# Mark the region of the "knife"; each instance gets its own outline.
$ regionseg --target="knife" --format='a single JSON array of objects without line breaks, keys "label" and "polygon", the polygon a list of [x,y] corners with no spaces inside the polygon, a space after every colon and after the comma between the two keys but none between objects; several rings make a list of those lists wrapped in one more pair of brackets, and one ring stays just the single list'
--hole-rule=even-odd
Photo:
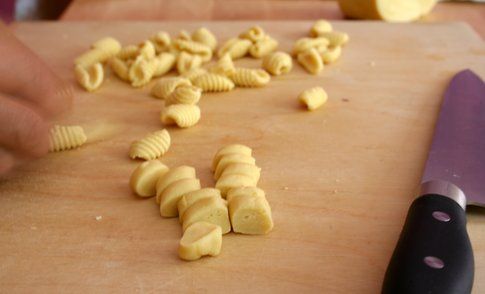
[{"label": "knife", "polygon": [[383,294],[409,293],[418,294],[422,293],[457,294],[471,292],[474,274],[474,261],[472,248],[466,229],[466,205],[474,205],[485,206],[485,84],[472,70],[464,70],[454,76],[445,93],[423,176],[420,192],[409,208],[408,214],[397,244],[388,266],[384,279],[382,290]]}]

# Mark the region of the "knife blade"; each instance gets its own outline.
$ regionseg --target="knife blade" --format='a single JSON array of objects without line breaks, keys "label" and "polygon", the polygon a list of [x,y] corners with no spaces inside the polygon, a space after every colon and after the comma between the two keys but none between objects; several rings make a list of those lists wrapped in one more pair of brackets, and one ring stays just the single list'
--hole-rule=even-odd
[{"label": "knife blade", "polygon": [[420,192],[409,208],[405,223],[385,274],[382,293],[411,293],[415,294],[426,293],[470,293],[473,285],[474,269],[473,252],[466,228],[466,205],[476,205],[485,206],[485,84],[472,70],[463,70],[453,77],[445,93],[423,175]]}]

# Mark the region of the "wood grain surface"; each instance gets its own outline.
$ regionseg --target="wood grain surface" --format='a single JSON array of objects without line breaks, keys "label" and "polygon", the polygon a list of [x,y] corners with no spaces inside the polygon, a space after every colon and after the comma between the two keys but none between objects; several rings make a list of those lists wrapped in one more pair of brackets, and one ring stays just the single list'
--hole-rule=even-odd
[{"label": "wood grain surface", "polygon": [[[162,161],[172,167],[185,164],[194,166],[204,186],[213,186],[210,170],[211,157],[224,144],[239,142],[252,146],[258,164],[263,168],[261,184],[273,209],[275,228],[268,236],[249,236],[230,234],[224,236],[221,256],[188,263],[178,259],[176,250],[182,231],[177,219],[162,219],[153,199],[137,199],[127,186],[130,173],[140,163],[127,158],[130,141],[162,127],[158,116],[163,103],[148,96],[149,88],[134,89],[110,75],[100,90],[91,94],[76,86],[76,97],[72,112],[59,119],[61,123],[83,125],[90,139],[84,147],[72,151],[52,154],[27,164],[0,181],[0,292],[9,293],[160,293],[192,292],[197,293],[379,293],[386,267],[421,175],[443,93],[453,74],[469,67],[485,78],[485,49],[483,41],[468,26],[459,23],[398,25],[370,22],[334,22],[335,28],[350,33],[351,41],[344,49],[342,58],[318,76],[309,75],[297,64],[290,75],[274,78],[267,87],[259,89],[237,89],[229,93],[204,94],[201,102],[202,118],[198,126],[185,130],[169,128],[174,143]],[[62,23],[19,23],[13,26],[16,35],[43,58],[56,72],[75,85],[71,61],[94,41],[104,36],[114,36],[126,44],[138,42],[161,29],[174,34],[181,29],[192,30],[202,25],[212,29],[222,41],[255,23],[251,22],[171,22],[68,22]],[[485,293],[485,209],[471,209],[468,213],[468,228],[475,252],[476,270],[474,293]],[[273,22],[258,22],[281,43],[281,49],[288,51],[296,39],[306,35],[311,22]],[[316,85],[323,86],[331,97],[323,108],[311,113],[304,111],[295,98],[302,90]],[[247,58],[236,62],[241,66],[259,67],[260,61]]]}]

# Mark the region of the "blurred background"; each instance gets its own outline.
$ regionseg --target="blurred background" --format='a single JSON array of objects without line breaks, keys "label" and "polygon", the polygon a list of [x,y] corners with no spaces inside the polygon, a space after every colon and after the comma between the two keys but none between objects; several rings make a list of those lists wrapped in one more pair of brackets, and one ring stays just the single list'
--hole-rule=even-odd
[{"label": "blurred background", "polygon": [[[288,19],[299,20],[313,20],[318,18],[337,19],[351,18],[364,19],[381,19],[387,21],[420,21],[424,22],[445,21],[464,21],[470,24],[483,38],[485,34],[485,0],[465,1],[441,1],[435,5],[436,0],[392,0],[380,1],[387,4],[391,9],[383,9],[376,12],[373,6],[376,0],[234,0],[0,0],[0,17],[5,21],[59,20],[68,21],[99,20],[236,20],[240,19],[251,20],[284,20]],[[421,11],[416,7],[422,4],[426,7]]]}]

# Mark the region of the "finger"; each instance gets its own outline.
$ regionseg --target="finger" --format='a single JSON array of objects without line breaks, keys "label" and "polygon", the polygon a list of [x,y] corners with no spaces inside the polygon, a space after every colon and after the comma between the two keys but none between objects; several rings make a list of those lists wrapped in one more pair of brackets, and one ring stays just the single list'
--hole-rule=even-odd
[{"label": "finger", "polygon": [[0,175],[6,174],[14,165],[14,156],[6,150],[0,147]]},{"label": "finger", "polygon": [[49,116],[57,114],[69,108],[72,100],[72,89],[54,74],[48,66],[26,46],[16,39],[13,35],[5,26],[0,23],[0,56],[4,56],[0,65],[0,72],[2,77],[0,80],[0,91],[8,93],[14,96],[19,96],[36,105],[42,113]]},{"label": "finger", "polygon": [[32,156],[36,157],[47,153],[49,144],[48,133],[48,125],[38,112],[17,100],[15,100],[0,94],[0,145],[13,153],[25,156]]}]

